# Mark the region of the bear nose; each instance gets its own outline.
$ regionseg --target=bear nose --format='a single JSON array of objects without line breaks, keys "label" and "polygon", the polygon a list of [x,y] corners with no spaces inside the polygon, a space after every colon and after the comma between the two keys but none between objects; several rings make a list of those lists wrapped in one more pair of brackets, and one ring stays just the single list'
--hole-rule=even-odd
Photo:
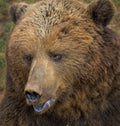
[{"label": "bear nose", "polygon": [[35,92],[30,92],[26,91],[25,94],[26,97],[29,101],[34,102],[38,101],[42,95],[39,94]]}]

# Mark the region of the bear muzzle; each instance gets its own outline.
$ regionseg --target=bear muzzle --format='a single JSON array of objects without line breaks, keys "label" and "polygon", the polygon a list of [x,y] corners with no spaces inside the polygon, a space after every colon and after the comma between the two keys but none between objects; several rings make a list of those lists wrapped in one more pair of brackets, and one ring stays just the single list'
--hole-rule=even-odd
[{"label": "bear muzzle", "polygon": [[28,105],[32,106],[34,111],[41,114],[42,113],[43,113],[48,110],[48,109],[54,105],[55,101],[55,97],[51,94],[47,94],[47,92],[44,92],[43,94],[42,88],[41,90],[38,86],[37,88],[36,85],[32,85],[32,86],[28,84],[27,86],[26,84],[25,91],[25,95],[26,101]]}]

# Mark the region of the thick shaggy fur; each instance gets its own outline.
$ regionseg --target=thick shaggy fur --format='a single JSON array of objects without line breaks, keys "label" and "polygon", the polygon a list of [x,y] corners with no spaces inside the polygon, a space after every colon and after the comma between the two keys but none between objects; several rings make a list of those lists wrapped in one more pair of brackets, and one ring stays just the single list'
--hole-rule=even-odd
[{"label": "thick shaggy fur", "polygon": [[[107,27],[111,20],[114,14],[114,7],[110,0],[99,0],[93,1],[90,5],[86,5],[78,0],[42,0],[34,5],[29,5],[22,3],[14,5],[11,9],[12,18],[16,25],[9,39],[6,52],[7,68],[6,93],[0,105],[0,126],[119,126],[120,124],[120,38],[117,34]],[[25,96],[25,91],[34,91],[42,95],[37,104],[45,102],[50,98],[55,98],[55,103],[47,110],[42,113],[37,113],[33,110],[32,103],[27,102]]]}]

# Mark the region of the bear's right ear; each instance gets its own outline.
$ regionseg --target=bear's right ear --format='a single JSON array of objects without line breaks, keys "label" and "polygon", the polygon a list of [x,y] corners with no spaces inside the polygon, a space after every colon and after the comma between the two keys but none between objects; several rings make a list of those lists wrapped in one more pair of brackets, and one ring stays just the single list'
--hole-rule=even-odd
[{"label": "bear's right ear", "polygon": [[12,20],[14,23],[18,23],[17,22],[20,18],[25,12],[29,5],[25,3],[19,3],[12,5],[10,9],[10,12]]},{"label": "bear's right ear", "polygon": [[87,12],[96,24],[102,25],[103,26],[107,26],[113,17],[114,15],[115,8],[112,2],[110,1],[112,0],[95,0],[91,3],[90,4],[87,8]]}]

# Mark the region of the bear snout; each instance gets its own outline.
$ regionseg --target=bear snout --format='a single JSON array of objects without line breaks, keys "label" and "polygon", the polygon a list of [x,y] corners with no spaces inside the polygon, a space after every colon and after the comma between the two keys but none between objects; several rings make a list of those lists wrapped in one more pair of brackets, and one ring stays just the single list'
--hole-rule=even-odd
[{"label": "bear snout", "polygon": [[53,106],[56,100],[52,93],[48,91],[47,92],[45,88],[41,88],[40,83],[34,81],[34,83],[32,82],[27,83],[24,91],[25,96],[27,104],[30,106],[32,106],[33,110],[38,113],[42,114],[42,113],[47,111],[51,106]]},{"label": "bear snout", "polygon": [[38,84],[28,83],[25,88],[24,92],[26,100],[27,100],[28,104],[30,104],[34,103],[39,102],[39,101],[43,94],[41,89],[40,89]]}]

